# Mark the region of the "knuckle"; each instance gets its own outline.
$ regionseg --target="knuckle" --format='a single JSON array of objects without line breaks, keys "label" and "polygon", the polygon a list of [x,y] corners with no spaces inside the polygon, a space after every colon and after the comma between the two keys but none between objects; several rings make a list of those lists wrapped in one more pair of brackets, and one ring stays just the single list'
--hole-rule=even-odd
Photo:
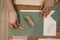
[{"label": "knuckle", "polygon": [[9,20],[9,24],[14,24],[14,22],[10,22]]}]

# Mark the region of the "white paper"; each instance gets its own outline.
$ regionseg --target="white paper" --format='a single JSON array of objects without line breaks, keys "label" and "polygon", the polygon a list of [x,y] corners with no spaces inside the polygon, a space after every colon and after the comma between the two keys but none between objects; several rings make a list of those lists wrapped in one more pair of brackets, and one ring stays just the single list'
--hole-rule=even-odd
[{"label": "white paper", "polygon": [[52,10],[54,11],[51,11],[49,15],[48,14],[47,18],[44,18],[44,28],[43,33],[44,31],[44,36],[56,36],[56,21],[50,16],[56,11]]},{"label": "white paper", "polygon": [[60,40],[60,39],[56,39],[50,38],[40,38],[37,40]]},{"label": "white paper", "polygon": [[19,4],[28,5],[38,5],[38,6],[42,5],[42,4],[44,0],[15,0],[15,4]]}]

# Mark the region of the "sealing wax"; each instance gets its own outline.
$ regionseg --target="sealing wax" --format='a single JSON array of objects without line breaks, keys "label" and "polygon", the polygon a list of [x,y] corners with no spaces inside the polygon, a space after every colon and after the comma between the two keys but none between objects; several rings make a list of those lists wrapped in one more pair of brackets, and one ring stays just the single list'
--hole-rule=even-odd
[{"label": "sealing wax", "polygon": [[35,25],[30,16],[26,16],[25,18],[30,25],[30,26],[34,27]]}]

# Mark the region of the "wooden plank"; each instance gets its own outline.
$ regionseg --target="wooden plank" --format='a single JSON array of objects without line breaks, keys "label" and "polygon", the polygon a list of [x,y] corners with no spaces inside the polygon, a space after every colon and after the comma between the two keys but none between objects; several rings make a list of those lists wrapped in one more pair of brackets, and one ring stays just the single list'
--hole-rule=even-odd
[{"label": "wooden plank", "polygon": [[[26,5],[18,4],[14,4],[14,6],[17,11],[22,10],[42,10],[43,6],[41,9],[41,6],[31,5]],[[60,5],[60,1],[59,1],[54,5]]]},{"label": "wooden plank", "polygon": [[14,5],[14,7],[15,7],[17,11],[22,10],[40,10],[41,8],[41,6],[37,6],[31,5],[24,5],[20,4],[18,5]]},{"label": "wooden plank", "polygon": [[[29,37],[26,39],[31,40],[37,40],[39,38],[60,38],[60,32],[58,32],[58,28],[60,31],[60,26],[57,26],[57,35],[55,36],[49,36],[37,37]],[[9,39],[12,39],[12,37],[9,37]]]},{"label": "wooden plank", "polygon": [[6,9],[6,5],[3,3],[5,3],[4,0],[0,0],[0,40],[7,40],[8,36],[8,13]]}]

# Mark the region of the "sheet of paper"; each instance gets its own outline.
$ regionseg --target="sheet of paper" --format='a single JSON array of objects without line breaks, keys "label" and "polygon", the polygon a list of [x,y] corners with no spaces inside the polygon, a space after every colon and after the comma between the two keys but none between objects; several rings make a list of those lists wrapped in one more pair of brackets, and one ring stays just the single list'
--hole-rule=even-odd
[{"label": "sheet of paper", "polygon": [[44,31],[44,36],[56,36],[56,21],[50,16],[56,11],[54,10],[50,12],[50,14],[46,17],[48,18],[44,18],[44,28],[43,33]]},{"label": "sheet of paper", "polygon": [[40,38],[37,40],[60,40],[60,39],[56,39],[50,38]]},{"label": "sheet of paper", "polygon": [[15,4],[19,4],[28,5],[38,5],[38,6],[42,5],[43,1],[44,0],[15,0]]}]

